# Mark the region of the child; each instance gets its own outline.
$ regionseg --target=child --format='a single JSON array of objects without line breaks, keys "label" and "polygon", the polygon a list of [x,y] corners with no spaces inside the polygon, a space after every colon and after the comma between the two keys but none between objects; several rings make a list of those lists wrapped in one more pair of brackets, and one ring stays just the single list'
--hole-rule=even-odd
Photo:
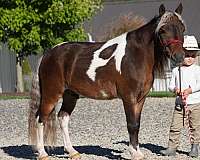
[{"label": "child", "polygon": [[[177,95],[175,105],[176,106],[174,110],[172,121],[170,129],[168,147],[166,150],[161,150],[161,154],[167,156],[172,156],[176,155],[176,151],[179,144],[180,131],[183,126],[183,117],[184,116],[184,121],[189,123],[184,125],[189,128],[190,135],[191,149],[189,156],[194,157],[198,157],[200,137],[200,118],[199,120],[200,114],[200,66],[194,64],[197,54],[199,50],[197,41],[194,36],[184,36],[184,42],[183,46],[185,49],[185,58],[180,70],[181,72],[181,90],[180,92],[179,67],[174,68],[172,71],[172,76],[169,87],[169,90],[173,92]],[[186,114],[183,116],[183,106]]]}]

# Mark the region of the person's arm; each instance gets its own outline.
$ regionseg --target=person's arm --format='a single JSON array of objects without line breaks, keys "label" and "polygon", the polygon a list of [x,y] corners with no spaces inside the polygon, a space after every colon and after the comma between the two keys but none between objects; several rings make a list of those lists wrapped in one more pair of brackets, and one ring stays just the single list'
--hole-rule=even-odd
[{"label": "person's arm", "polygon": [[200,91],[200,67],[197,67],[195,71],[194,71],[196,74],[196,84],[190,85],[189,89],[190,87],[191,89],[191,93],[198,92]]}]

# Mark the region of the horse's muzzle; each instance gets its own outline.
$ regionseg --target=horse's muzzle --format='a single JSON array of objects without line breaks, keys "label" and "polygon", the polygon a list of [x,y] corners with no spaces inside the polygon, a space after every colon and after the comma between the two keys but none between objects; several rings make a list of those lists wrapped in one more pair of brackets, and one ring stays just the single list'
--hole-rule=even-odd
[{"label": "horse's muzzle", "polygon": [[178,65],[182,63],[184,59],[185,55],[185,53],[183,52],[179,52],[181,53],[176,53],[176,54],[172,56],[172,60],[174,61],[174,64]]}]

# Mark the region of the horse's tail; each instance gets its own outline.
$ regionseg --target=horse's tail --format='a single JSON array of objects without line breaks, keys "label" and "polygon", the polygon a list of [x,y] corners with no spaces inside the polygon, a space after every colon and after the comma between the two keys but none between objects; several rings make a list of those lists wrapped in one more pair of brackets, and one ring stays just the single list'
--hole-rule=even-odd
[{"label": "horse's tail", "polygon": [[[29,109],[28,126],[28,130],[29,144],[35,145],[36,143],[37,133],[36,135],[37,121],[37,113],[39,108],[41,95],[40,93],[39,76],[39,68],[42,58],[42,56],[39,60],[37,69],[36,73],[33,74],[32,82],[32,86],[30,94],[31,99],[29,103]],[[56,136],[56,111],[54,110],[49,117],[47,122],[45,123],[44,128],[44,136],[45,142],[49,145],[55,144]]]}]

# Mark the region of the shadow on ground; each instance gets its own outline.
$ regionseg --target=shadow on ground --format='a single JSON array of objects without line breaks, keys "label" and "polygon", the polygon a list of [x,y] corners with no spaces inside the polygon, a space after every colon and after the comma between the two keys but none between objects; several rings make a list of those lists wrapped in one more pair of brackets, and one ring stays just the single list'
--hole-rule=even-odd
[{"label": "shadow on ground", "polygon": [[[165,149],[167,149],[162,146],[157,145],[149,143],[145,143],[147,144],[140,144],[140,147],[143,148],[150,150],[151,152],[156,154],[159,155],[160,155],[160,151]],[[120,141],[113,144],[124,144],[128,146],[129,144],[129,142],[125,141]],[[182,154],[184,154],[188,156],[188,152],[177,150],[177,153]]]},{"label": "shadow on ground", "polygon": [[[120,160],[128,160],[125,158],[121,157],[122,151],[112,149],[108,148],[104,148],[96,145],[97,146],[91,146],[76,146],[75,149],[79,151],[81,153],[83,153],[87,155],[94,155],[98,157],[105,157],[109,159]],[[29,159],[34,160],[32,159],[36,159],[37,156],[36,155],[33,151],[31,146],[29,145],[22,145],[20,146],[15,146],[1,147],[0,149],[10,156],[17,158]],[[59,158],[67,158],[67,156],[68,155],[64,154],[64,150],[63,147],[46,147],[46,151],[47,150],[49,155]],[[166,149],[164,147],[148,143],[146,144],[140,144],[140,147],[143,148],[150,150],[153,153],[160,155],[160,150]],[[123,144],[128,145],[128,142],[124,141],[120,141],[113,144]],[[188,155],[188,152],[178,151],[179,154],[183,154]]]},{"label": "shadow on ground", "polygon": [[20,146],[13,146],[1,147],[0,149],[4,151],[4,153],[8,154],[10,156],[17,158],[32,159],[34,159],[35,155],[33,151],[31,146],[27,145],[22,145]]},{"label": "shadow on ground", "polygon": [[[99,146],[78,146],[74,148],[76,149],[81,153],[83,153],[87,155],[92,155],[109,158],[109,159],[122,160],[128,160],[120,156],[120,153],[121,155],[122,151],[120,151],[108,148],[104,148]],[[32,159],[36,159],[37,156],[36,155],[33,151],[31,146],[29,145],[22,145],[20,146],[15,146],[1,147],[0,149],[10,156],[17,158],[29,159],[34,160]],[[63,147],[55,147],[53,148],[47,147],[48,153],[49,155],[54,156],[60,158],[67,158],[67,156],[68,155],[64,154],[64,150]]]}]

